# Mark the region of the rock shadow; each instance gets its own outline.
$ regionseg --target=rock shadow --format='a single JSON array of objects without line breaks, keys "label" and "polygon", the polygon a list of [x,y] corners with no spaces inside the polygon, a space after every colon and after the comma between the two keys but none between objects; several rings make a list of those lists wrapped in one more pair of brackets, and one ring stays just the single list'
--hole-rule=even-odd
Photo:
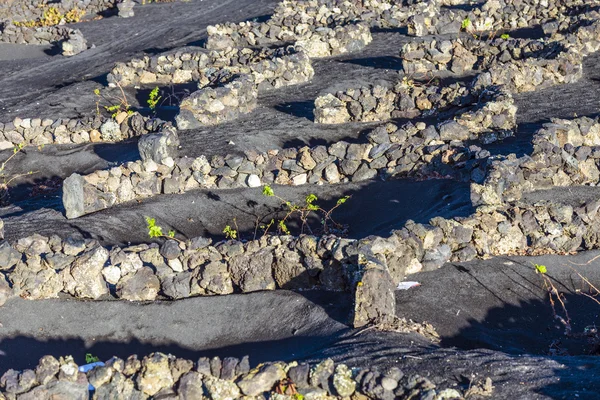
[{"label": "rock shadow", "polygon": [[[493,307],[488,310],[485,317],[480,321],[472,318],[467,319],[468,325],[454,335],[442,337],[441,347],[455,347],[466,350],[485,348],[515,355],[523,354],[546,355],[598,355],[600,342],[597,331],[600,324],[600,305],[592,299],[576,292],[572,281],[566,282],[564,277],[560,277],[549,272],[546,275],[561,294],[567,313],[565,313],[556,297],[552,306],[542,280],[534,282],[517,267],[510,269],[519,279],[512,278],[514,284],[532,291],[529,298],[521,298],[511,304],[505,302],[502,306]],[[493,283],[487,285],[470,269],[460,265],[454,265],[458,273],[466,274],[493,297],[502,302],[510,294],[510,290]],[[571,334],[567,335],[565,325],[556,315],[566,320],[566,316],[570,317]],[[474,309],[478,307],[486,307],[486,300],[472,305]],[[531,265],[523,267],[531,269]]]},{"label": "rock shadow", "polygon": [[314,121],[314,100],[308,100],[306,101],[288,102],[276,105],[274,107],[277,111],[294,116],[300,118],[308,119],[310,121]]},{"label": "rock shadow", "polygon": [[398,57],[394,56],[381,56],[379,57],[371,57],[356,59],[341,60],[342,63],[354,64],[366,67],[374,68],[379,69],[394,70],[398,71],[402,70],[402,59]]}]

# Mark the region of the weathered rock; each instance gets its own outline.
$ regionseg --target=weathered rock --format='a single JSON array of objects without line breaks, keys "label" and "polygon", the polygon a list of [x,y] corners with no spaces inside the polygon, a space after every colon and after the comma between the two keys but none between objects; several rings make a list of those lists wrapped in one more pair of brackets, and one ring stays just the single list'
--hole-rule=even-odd
[{"label": "weathered rock", "polygon": [[161,165],[169,157],[173,159],[177,158],[179,145],[179,139],[175,130],[166,130],[162,132],[143,135],[138,142],[138,148],[142,161],[151,160]]},{"label": "weathered rock", "polygon": [[163,389],[173,387],[174,381],[169,366],[169,357],[161,353],[153,353],[142,360],[142,368],[136,380],[136,382],[141,391],[146,394],[152,396],[154,395]]},{"label": "weathered rock", "polygon": [[160,281],[151,268],[147,267],[142,267],[136,271],[125,276],[120,279],[117,285],[117,294],[119,298],[131,301],[151,301],[155,300],[160,289]]},{"label": "weathered rock", "polygon": [[248,396],[257,396],[262,393],[271,391],[275,384],[281,380],[285,379],[286,375],[282,365],[277,363],[276,363],[261,367],[258,371],[250,373],[237,382],[238,387],[241,389],[242,393]]},{"label": "weathered rock", "polygon": [[103,279],[102,272],[109,257],[109,253],[106,248],[98,246],[88,251],[77,258],[73,263],[70,268],[64,269],[61,273],[66,291],[75,296],[82,298],[88,298],[97,299],[109,292],[107,286],[106,281]]}]

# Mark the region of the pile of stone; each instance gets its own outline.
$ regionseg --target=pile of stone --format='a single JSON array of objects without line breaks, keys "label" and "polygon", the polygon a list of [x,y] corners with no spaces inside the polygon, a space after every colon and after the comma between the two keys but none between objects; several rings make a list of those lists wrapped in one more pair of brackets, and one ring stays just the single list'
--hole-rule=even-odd
[{"label": "pile of stone", "polygon": [[146,56],[141,59],[134,59],[127,63],[118,63],[108,75],[107,79],[111,87],[118,85],[123,87],[127,86],[149,84],[178,84],[193,81],[198,81],[200,86],[208,85],[216,73],[225,72],[251,75],[261,90],[270,88],[274,88],[306,82],[313,77],[314,71],[306,52],[296,50],[293,46],[274,49],[228,48],[206,52],[202,51],[188,52],[182,51],[150,57]]},{"label": "pile of stone", "polygon": [[21,144],[25,145],[68,144],[76,144],[90,142],[115,142],[161,130],[169,124],[157,119],[143,117],[138,112],[128,116],[125,112],[114,119],[101,116],[87,117],[80,119],[66,119],[16,118],[11,122],[4,124],[0,123],[0,150],[9,149]]},{"label": "pile of stone", "polygon": [[34,28],[20,27],[7,23],[0,28],[0,42],[19,44],[46,45],[58,43],[62,46],[62,54],[66,56],[73,56],[87,49],[87,43],[80,30],[71,28],[64,26],[42,27]]},{"label": "pile of stone", "polygon": [[191,129],[201,126],[214,125],[226,121],[235,119],[254,110],[257,104],[258,90],[256,83],[251,75],[241,74],[221,79],[213,86],[207,86],[200,89],[183,98],[179,106],[179,112],[176,119],[178,129]]},{"label": "pile of stone", "polygon": [[348,89],[320,96],[315,101],[314,115],[316,123],[335,124],[351,122],[366,122],[388,120],[392,118],[412,118],[431,115],[436,112],[459,106],[461,114],[454,119],[473,133],[482,133],[497,130],[511,131],[515,125],[516,108],[511,95],[490,85],[479,90],[459,82],[446,86],[439,86],[435,84],[421,84],[404,78],[391,88],[381,85]]},{"label": "pile of stone", "polygon": [[524,193],[536,190],[559,186],[588,185],[597,185],[600,181],[600,124],[597,120],[584,117],[572,120],[554,119],[534,135],[532,154],[518,158],[513,154],[508,156],[490,160],[490,171],[483,184],[472,185],[472,200],[475,205],[487,205],[500,206],[508,202],[520,200]]},{"label": "pile of stone", "polygon": [[[482,172],[472,172],[479,167],[479,160],[487,157],[487,153],[476,146],[466,147],[463,142],[479,138],[488,144],[512,134],[510,130],[503,131],[496,128],[499,124],[514,123],[515,106],[509,103],[510,116],[505,116],[504,100],[499,103],[489,103],[477,111],[464,113],[459,119],[446,121],[435,126],[420,122],[415,125],[408,123],[401,127],[391,124],[377,128],[368,134],[366,143],[349,143],[340,141],[327,146],[304,147],[298,150],[293,148],[263,152],[249,151],[242,155],[213,156],[209,161],[204,155],[196,158],[177,157],[177,141],[173,140],[171,145],[164,141],[154,145],[161,135],[145,135],[139,143],[142,160],[128,163],[106,170],[99,170],[85,176],[73,174],[63,182],[63,202],[68,218],[74,218],[132,200],[164,194],[181,193],[200,188],[256,187],[265,184],[293,185],[348,182],[357,182],[378,177],[385,179],[396,176],[417,176],[435,168],[444,168],[449,174],[469,178]],[[486,125],[488,133],[482,134],[480,129]]]},{"label": "pile of stone", "polygon": [[87,372],[81,372],[71,356],[57,358],[50,355],[42,357],[35,369],[21,371],[9,370],[0,378],[1,396],[6,398],[43,399],[59,397],[65,400],[89,399],[89,384],[94,388],[94,399],[162,399],[171,398],[190,399],[299,398],[310,399],[361,398],[386,399],[441,399],[462,398],[462,393],[453,388],[441,389],[426,378],[416,375],[405,375],[397,366],[386,370],[352,368],[328,359],[313,365],[295,362],[266,362],[251,369],[248,357],[238,358],[200,357],[197,362],[161,353],[152,353],[140,359],[134,354],[125,360],[114,357]]}]

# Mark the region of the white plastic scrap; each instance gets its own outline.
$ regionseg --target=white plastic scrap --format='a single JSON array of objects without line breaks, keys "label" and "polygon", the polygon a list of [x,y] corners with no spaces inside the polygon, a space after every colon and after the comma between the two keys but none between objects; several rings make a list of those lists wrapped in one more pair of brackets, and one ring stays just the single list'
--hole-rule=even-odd
[{"label": "white plastic scrap", "polygon": [[399,290],[407,290],[411,288],[416,287],[422,285],[418,282],[414,281],[403,281],[405,282],[400,282],[396,289]]}]

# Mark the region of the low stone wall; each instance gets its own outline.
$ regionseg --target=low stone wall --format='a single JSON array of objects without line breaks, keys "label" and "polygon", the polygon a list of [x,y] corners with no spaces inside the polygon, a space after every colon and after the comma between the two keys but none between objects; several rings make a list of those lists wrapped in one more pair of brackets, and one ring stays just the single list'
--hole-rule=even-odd
[{"label": "low stone wall", "polygon": [[535,134],[533,140],[533,154],[517,158],[514,154],[509,156],[490,160],[490,172],[484,183],[472,186],[472,200],[475,205],[483,205],[500,206],[508,202],[520,200],[524,193],[539,189],[544,189],[556,186],[589,185],[597,185],[600,180],[600,123],[596,120],[584,117],[572,120],[555,119],[550,123],[544,125],[542,129]]},{"label": "low stone wall", "polygon": [[157,119],[152,119],[141,116],[139,113],[135,113],[120,122],[114,119],[98,116],[75,119],[66,119],[16,118],[10,123],[0,124],[0,150],[9,149],[20,144],[29,145],[64,144],[76,144],[90,142],[116,142],[162,129],[169,124]]},{"label": "low stone wall", "polygon": [[491,41],[475,39],[470,37],[462,37],[457,39],[443,40],[426,40],[412,41],[404,45],[400,51],[404,73],[410,74],[449,70],[455,73],[460,74],[474,70],[482,71],[497,65],[503,67],[507,64],[513,64],[526,59],[555,59],[562,53],[567,51],[562,41],[549,41],[525,39],[509,39],[496,38]]},{"label": "low stone wall", "polygon": [[305,82],[311,79],[315,73],[306,52],[296,50],[293,46],[289,46],[276,49],[267,49],[255,50],[248,48],[229,48],[217,51],[203,52],[178,52],[139,59],[135,59],[127,63],[118,63],[108,75],[109,86],[115,87],[118,83],[122,87],[145,84],[176,84],[194,81],[198,81],[201,86],[209,85],[212,75],[220,71],[248,74],[252,75],[260,89],[276,88]]},{"label": "low stone wall", "polygon": [[53,2],[34,0],[6,0],[0,6],[0,21],[16,21],[20,22],[37,20],[42,17],[45,10],[39,4],[46,4],[50,7],[54,7],[61,14],[65,14],[74,9],[85,11],[88,15],[97,13],[115,7],[118,0],[64,0]]},{"label": "low stone wall", "polygon": [[0,244],[0,305],[13,296],[34,299],[54,298],[63,292],[82,299],[98,299],[111,295],[128,301],[152,301],[158,298],[177,299],[195,296],[228,294],[280,289],[300,290],[317,289],[355,292],[355,308],[350,320],[356,327],[395,316],[394,288],[405,273],[406,265],[395,261],[398,257],[389,258],[393,263],[389,270],[386,264],[386,252],[393,248],[383,239],[357,241],[341,239],[334,236],[301,236],[297,238],[289,236],[269,236],[243,243],[238,241],[220,242],[213,246],[210,239],[196,238],[185,242],[166,240],[161,246],[154,244],[107,248],[99,246],[96,241],[70,238],[63,240],[56,236],[50,238],[36,234],[18,240],[12,245],[5,241]]},{"label": "low stone wall", "polygon": [[516,108],[511,95],[493,87],[483,90],[477,90],[461,83],[456,83],[446,86],[440,86],[429,84],[420,84],[404,79],[391,88],[379,85],[370,87],[353,88],[324,95],[316,98],[314,113],[316,123],[335,124],[360,121],[365,122],[388,120],[392,118],[413,118],[453,107],[462,107],[475,105],[455,118],[458,123],[469,128],[474,133],[481,133],[496,130],[512,130],[515,125]]},{"label": "low stone wall", "polygon": [[405,374],[396,366],[386,370],[350,368],[344,364],[335,364],[330,358],[314,365],[295,362],[266,362],[251,369],[248,357],[238,358],[201,357],[197,362],[161,353],[152,353],[140,359],[134,354],[125,360],[114,357],[87,372],[81,372],[71,356],[58,359],[50,355],[43,356],[35,368],[23,371],[9,370],[0,379],[0,387],[5,398],[42,399],[58,397],[65,400],[89,399],[89,384],[95,389],[94,399],[122,399],[169,398],[192,399],[295,398],[310,400],[328,398],[363,398],[386,399],[396,398],[433,399],[461,398],[463,394],[454,388],[442,389],[426,378],[417,375]]},{"label": "low stone wall", "polygon": [[179,108],[179,112],[176,118],[176,122],[178,129],[191,129],[199,126],[214,125],[226,121],[234,119],[255,109],[257,103],[258,91],[257,86],[252,76],[244,74],[234,76],[213,87],[208,86],[192,93],[188,96],[182,99]]},{"label": "low stone wall", "polygon": [[301,37],[296,41],[296,46],[306,51],[310,58],[319,58],[340,55],[359,51],[371,42],[372,38],[370,30],[367,24],[357,23],[359,24],[351,24],[329,28],[325,27],[312,31]]},{"label": "low stone wall", "polygon": [[87,43],[80,30],[62,26],[44,27],[32,28],[15,26],[9,23],[5,23],[0,26],[0,42],[18,44],[47,45],[57,43],[61,46],[63,55],[68,56],[73,56],[87,49]]},{"label": "low stone wall", "polygon": [[[346,32],[352,33],[352,23],[358,22],[381,28],[396,28],[405,26],[411,16],[419,15],[427,19],[434,18],[439,12],[439,4],[435,1],[420,1],[409,4],[404,4],[393,1],[370,1],[366,2],[344,1],[326,2],[313,0],[303,1],[294,0],[290,1],[286,0],[279,3],[273,15],[264,23],[249,21],[238,23],[226,23],[207,27],[208,37],[206,46],[210,49],[218,49],[228,47],[266,46],[280,42],[293,42],[299,40],[303,40],[325,28],[338,30],[336,41],[331,41],[328,46],[333,49],[337,48],[337,40],[344,42],[352,42],[352,38],[344,38]],[[336,54],[322,52],[320,56],[327,56]],[[460,21],[457,28],[460,29]]]},{"label": "low stone wall", "polygon": [[198,188],[216,188],[253,187],[271,183],[289,185],[348,182],[355,182],[378,177],[385,179],[396,176],[417,176],[436,167],[451,171],[455,169],[460,170],[457,174],[470,180],[471,169],[478,167],[470,162],[466,172],[463,168],[463,161],[485,157],[477,146],[466,147],[462,142],[477,139],[487,144],[511,135],[516,110],[511,97],[500,93],[490,95],[495,97],[491,102],[483,96],[483,105],[462,114],[457,118],[434,125],[408,123],[401,127],[391,124],[377,128],[368,134],[365,142],[352,144],[342,141],[327,146],[305,147],[298,150],[293,148],[259,153],[251,151],[243,155],[213,156],[210,161],[204,155],[197,158],[172,158],[164,161],[146,158],[104,171],[98,171],[86,176],[75,174],[65,180],[63,188],[63,202],[69,219],[129,201],[161,194],[181,193]]},{"label": "low stone wall", "polygon": [[526,28],[552,22],[559,25],[565,22],[569,21],[571,12],[586,5],[593,6],[597,4],[591,0],[552,0],[542,3],[536,0],[527,0],[519,2],[515,2],[507,0],[487,0],[481,7],[474,10],[468,14],[474,31],[494,31],[506,29],[512,30],[520,28]]}]

